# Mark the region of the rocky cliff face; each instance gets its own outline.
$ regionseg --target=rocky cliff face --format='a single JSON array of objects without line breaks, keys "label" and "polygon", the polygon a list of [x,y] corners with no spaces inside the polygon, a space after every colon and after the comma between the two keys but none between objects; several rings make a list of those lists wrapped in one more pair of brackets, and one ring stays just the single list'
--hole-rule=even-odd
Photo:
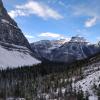
[{"label": "rocky cliff face", "polygon": [[53,59],[55,61],[68,62],[72,62],[76,60],[80,60],[88,57],[94,54],[98,51],[98,47],[96,47],[96,46],[92,44],[88,44],[88,42],[82,37],[72,37],[70,41],[67,43],[66,43],[60,47],[56,49],[52,52],[53,56],[52,60]]},{"label": "rocky cliff face", "polygon": [[33,54],[30,49],[31,49],[29,42],[27,40],[23,34],[20,28],[18,27],[16,22],[12,19],[11,18],[8,14],[6,10],[3,5],[2,0],[0,0],[0,69],[6,69],[8,67],[13,68],[23,66],[32,66],[30,65],[41,63],[41,62],[34,58]]},{"label": "rocky cliff face", "polygon": [[63,43],[59,45],[58,45],[59,43],[59,41],[57,45],[57,41],[56,44],[52,44],[55,43],[55,42],[50,41],[49,40],[47,44],[47,41],[44,41],[44,44],[42,41],[31,44],[31,46],[33,50],[35,53],[36,57],[40,58],[42,60],[46,60],[44,59],[51,61],[59,62],[63,62],[70,63],[76,60],[80,60],[88,57],[96,53],[100,50],[99,47],[99,46],[93,44],[89,44],[83,37],[77,37],[79,36],[75,37],[72,37],[70,41],[68,42]]},{"label": "rocky cliff face", "polygon": [[44,59],[50,59],[52,50],[53,50],[59,47],[67,41],[63,39],[59,40],[50,40],[52,41],[48,40],[42,40],[31,44],[31,47],[34,52],[35,52],[35,56],[38,58],[43,60]]},{"label": "rocky cliff face", "polygon": [[24,36],[22,32],[19,27],[18,27],[16,22],[12,19],[11,18],[8,14],[6,10],[3,5],[2,0],[0,0],[0,41],[7,43],[18,45],[23,46],[30,48],[30,46],[27,40]]}]

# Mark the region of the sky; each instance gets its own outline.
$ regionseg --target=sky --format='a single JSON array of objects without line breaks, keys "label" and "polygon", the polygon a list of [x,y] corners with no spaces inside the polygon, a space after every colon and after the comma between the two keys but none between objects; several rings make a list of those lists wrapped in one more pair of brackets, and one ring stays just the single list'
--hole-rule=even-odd
[{"label": "sky", "polygon": [[87,40],[94,43],[100,40],[100,0],[3,0],[3,2],[10,16],[16,21],[18,25],[22,30],[24,34],[29,41],[30,43],[41,40],[48,40],[61,39],[65,39],[69,40],[72,36],[76,36],[77,35],[85,37]]}]

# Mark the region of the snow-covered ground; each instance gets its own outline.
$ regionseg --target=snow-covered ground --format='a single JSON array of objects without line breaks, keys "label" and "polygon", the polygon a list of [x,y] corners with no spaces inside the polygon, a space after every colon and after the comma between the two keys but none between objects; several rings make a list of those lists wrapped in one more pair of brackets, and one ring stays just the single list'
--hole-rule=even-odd
[{"label": "snow-covered ground", "polygon": [[89,96],[89,100],[98,100],[98,97],[96,96]]},{"label": "snow-covered ground", "polygon": [[32,56],[31,57],[31,53],[27,48],[23,47],[23,50],[21,46],[21,49],[19,45],[19,47],[17,46],[12,45],[15,47],[10,50],[6,49],[2,46],[0,44],[0,69],[6,69],[7,67],[14,68],[24,66],[38,64],[42,62],[36,59]]},{"label": "snow-covered ground", "polygon": [[89,66],[85,66],[87,67],[83,72],[84,78],[81,80],[77,81],[74,85],[76,88],[78,92],[80,88],[84,93],[86,96],[88,92],[88,95],[90,95],[89,98],[89,100],[98,100],[98,96],[97,98],[95,91],[94,92],[95,89],[94,88],[96,85],[97,89],[100,85],[100,62],[92,64]]},{"label": "snow-covered ground", "polygon": [[97,87],[100,83],[100,71],[97,71],[95,72],[90,75],[86,76],[87,77],[81,80],[76,83],[76,88],[77,86],[80,90],[80,86],[81,88],[84,92],[88,91],[91,96],[93,93],[93,89],[94,83]]}]

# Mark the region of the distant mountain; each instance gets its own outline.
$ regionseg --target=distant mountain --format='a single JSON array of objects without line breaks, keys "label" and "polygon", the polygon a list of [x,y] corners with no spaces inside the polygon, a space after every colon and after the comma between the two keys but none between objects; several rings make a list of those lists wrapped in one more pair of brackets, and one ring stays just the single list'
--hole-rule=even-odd
[{"label": "distant mountain", "polygon": [[[75,36],[75,37],[72,37],[70,41],[68,41],[67,42],[65,40],[62,41],[62,40],[60,40],[59,41],[57,40],[56,43],[54,41],[49,41],[49,40],[42,40],[43,41],[36,42],[31,44],[32,50],[35,52],[35,55],[38,58],[44,61],[44,60],[53,61],[53,62],[65,62],[65,63],[71,63],[71,62],[74,62],[75,60],[80,60],[88,57],[95,54],[95,53],[99,52],[100,49],[99,45],[91,44],[87,42],[83,37],[80,37],[80,36]],[[63,41],[65,41],[64,43]]]},{"label": "distant mountain", "polygon": [[62,40],[43,40],[36,42],[30,44],[35,56],[38,58],[43,60],[44,59],[49,59],[51,55],[50,54],[52,53],[52,49],[53,50],[60,47],[62,45],[66,42],[68,41],[64,39],[60,39]]},{"label": "distant mountain", "polygon": [[57,61],[58,63],[58,61],[63,62],[72,62],[76,60],[80,60],[88,57],[96,53],[97,53],[99,48],[95,45],[94,44],[90,44],[82,37],[72,37],[70,41],[67,43],[66,43],[60,47],[52,51],[54,52],[52,52],[53,58],[52,57],[53,61]]},{"label": "distant mountain", "polygon": [[32,52],[30,50],[31,48],[29,43],[23,34],[21,30],[17,25],[17,24],[8,14],[6,10],[3,5],[2,0],[0,0],[0,67],[6,67],[17,66],[32,65],[36,63],[36,64],[40,62],[41,61],[36,60],[33,56]]}]

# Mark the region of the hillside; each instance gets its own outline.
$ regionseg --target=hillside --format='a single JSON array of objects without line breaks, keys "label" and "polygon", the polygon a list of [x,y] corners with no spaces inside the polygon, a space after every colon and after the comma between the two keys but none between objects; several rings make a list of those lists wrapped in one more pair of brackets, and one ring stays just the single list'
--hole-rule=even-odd
[{"label": "hillside", "polygon": [[9,16],[2,2],[2,0],[0,0],[0,69],[5,69],[9,67],[13,68],[28,65],[26,66],[31,65],[32,65],[40,63],[41,62],[34,57],[32,52],[31,49],[30,45],[28,41],[24,35],[21,30],[18,26],[16,22]]},{"label": "hillside", "polygon": [[[13,69],[9,69],[2,71],[0,71],[1,80],[3,80],[0,83],[0,94],[3,98],[6,95],[7,98],[18,98],[18,97],[27,99],[28,100],[32,100],[30,99],[34,98],[34,100],[52,100],[57,100],[58,98],[62,100],[68,100],[66,99],[73,100],[92,100],[94,97],[94,100],[99,100],[100,92],[99,93],[100,87],[99,88],[100,80],[100,54],[98,54],[93,57],[88,59],[77,61],[70,65],[59,63],[60,64],[54,63],[43,63],[35,66],[29,67],[25,67]],[[4,90],[4,94],[3,92]]]}]

